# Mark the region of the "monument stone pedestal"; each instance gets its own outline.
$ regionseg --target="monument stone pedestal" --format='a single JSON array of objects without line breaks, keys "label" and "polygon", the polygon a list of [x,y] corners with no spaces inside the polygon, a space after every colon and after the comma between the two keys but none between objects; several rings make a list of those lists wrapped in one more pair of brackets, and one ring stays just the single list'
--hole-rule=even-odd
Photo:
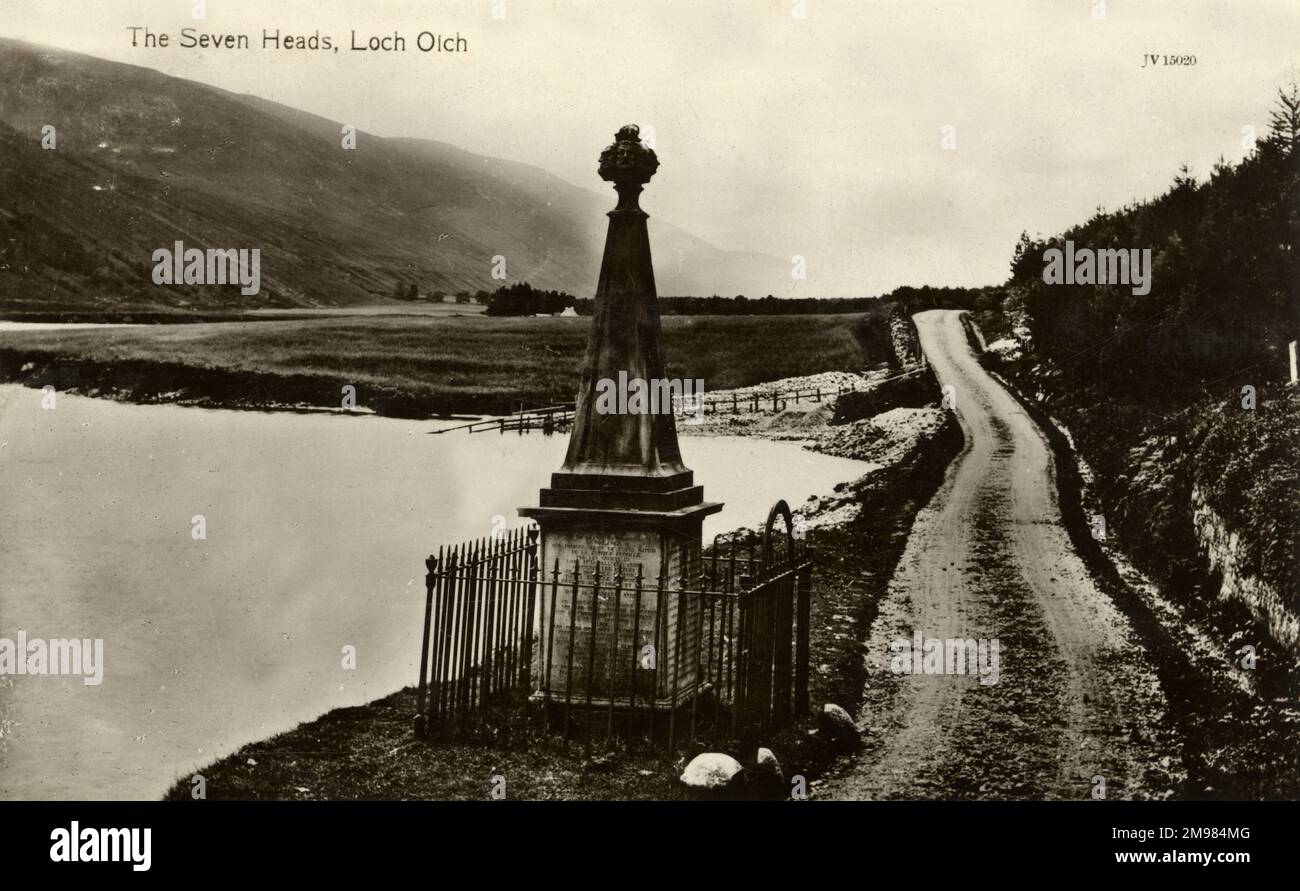
[{"label": "monument stone pedestal", "polygon": [[[629,705],[635,692],[638,707],[668,707],[674,699],[679,703],[700,692],[700,602],[698,594],[681,594],[682,587],[693,590],[699,573],[703,518],[723,506],[702,501],[664,510],[630,510],[609,506],[627,499],[670,505],[682,492],[610,492],[553,488],[542,490],[542,506],[521,509],[521,514],[536,519],[541,531],[541,565],[550,573],[558,566],[558,586],[552,574],[544,577],[539,598],[543,629],[553,628],[552,645],[543,640],[535,653],[534,675],[554,696],[587,697],[587,656],[592,654],[592,703]],[[600,593],[593,598],[593,569],[600,567]],[[567,656],[571,645],[578,668],[570,673]],[[580,584],[575,598],[573,586],[576,565]],[[546,669],[548,651],[551,655],[549,678]],[[574,506],[556,507],[554,502],[567,502]],[[584,500],[593,506],[575,506]]]},{"label": "monument stone pedestal", "polygon": [[640,142],[636,126],[626,126],[601,156],[599,172],[618,191],[619,205],[612,211],[596,295],[592,330],[575,407],[574,424],[565,463],[540,494],[539,505],[519,508],[520,515],[534,519],[540,528],[540,641],[534,652],[533,678],[554,698],[628,705],[635,692],[637,706],[669,707],[701,692],[700,599],[680,591],[697,585],[704,517],[721,510],[723,505],[708,502],[681,459],[672,408],[661,404],[659,413],[601,413],[596,405],[597,384],[626,377],[651,383],[665,380],[660,324],[645,214],[638,206],[638,195],[659,166],[654,152]]}]

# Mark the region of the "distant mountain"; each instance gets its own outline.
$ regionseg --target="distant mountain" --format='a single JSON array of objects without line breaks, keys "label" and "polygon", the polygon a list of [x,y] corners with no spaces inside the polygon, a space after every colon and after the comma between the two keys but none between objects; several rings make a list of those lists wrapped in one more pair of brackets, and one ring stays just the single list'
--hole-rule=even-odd
[{"label": "distant mountain", "polygon": [[[341,124],[255,97],[242,96],[147,69],[0,38],[0,307],[13,309],[172,306],[227,308],[359,304],[393,296],[398,284],[416,283],[423,293],[492,290],[491,257],[504,255],[508,279],[589,297],[595,286],[606,221],[615,196],[575,187],[535,167],[472,154],[445,143],[359,134],[357,151],[340,148]],[[660,220],[650,220],[660,293],[764,296],[788,280],[788,265],[775,257],[723,251]],[[236,287],[153,285],[153,251],[181,240],[190,248],[261,248],[261,294],[244,298]],[[43,126],[55,127],[56,149],[41,148]]]}]

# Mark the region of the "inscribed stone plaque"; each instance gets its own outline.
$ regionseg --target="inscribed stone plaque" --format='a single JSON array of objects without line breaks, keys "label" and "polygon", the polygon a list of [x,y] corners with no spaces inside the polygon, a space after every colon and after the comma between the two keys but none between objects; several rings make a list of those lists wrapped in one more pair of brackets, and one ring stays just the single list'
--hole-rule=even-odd
[{"label": "inscribed stone plaque", "polygon": [[[575,701],[585,701],[589,691],[594,700],[630,702],[634,695],[639,703],[650,697],[671,698],[675,684],[680,697],[692,688],[699,676],[699,620],[702,610],[696,595],[680,591],[683,543],[689,569],[698,560],[698,543],[645,529],[592,529],[580,531],[564,530],[543,535],[543,552],[547,573],[540,601],[541,636],[533,669],[543,690],[549,689],[553,698],[564,698],[566,690]],[[579,566],[578,586],[574,588],[574,560]],[[552,571],[559,559],[558,584]],[[662,568],[666,580],[661,591],[659,581]],[[638,593],[638,565],[642,574]],[[597,588],[595,570],[600,570]]]}]

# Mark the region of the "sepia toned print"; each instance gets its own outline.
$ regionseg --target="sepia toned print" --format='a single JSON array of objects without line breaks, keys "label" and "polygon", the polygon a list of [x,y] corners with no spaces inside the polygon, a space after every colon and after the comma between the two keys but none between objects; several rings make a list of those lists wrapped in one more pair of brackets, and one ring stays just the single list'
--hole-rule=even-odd
[{"label": "sepia toned print", "polygon": [[[855,802],[1236,802],[1300,797],[1297,751],[1300,259],[1300,84],[1295,3],[1123,3],[589,2],[582,0],[277,4],[124,0],[87,5],[18,1],[0,22],[0,799],[32,802],[274,800]],[[170,848],[145,822],[59,815],[48,860],[153,868]],[[1115,820],[1095,843],[1218,865],[1204,841],[1253,850],[1231,819],[1202,839]]]}]

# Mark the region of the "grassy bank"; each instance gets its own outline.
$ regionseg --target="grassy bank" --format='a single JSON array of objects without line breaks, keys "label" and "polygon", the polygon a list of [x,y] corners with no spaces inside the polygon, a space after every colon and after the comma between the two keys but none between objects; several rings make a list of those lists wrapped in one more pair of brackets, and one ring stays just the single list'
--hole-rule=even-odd
[{"label": "grassy bank", "polygon": [[[554,318],[501,319],[433,316],[307,319],[89,330],[0,333],[0,380],[137,402],[167,402],[231,408],[339,407],[343,385],[356,387],[356,406],[394,417],[420,417],[457,412],[500,413],[572,399],[590,328],[587,320]],[[804,316],[666,317],[663,324],[668,377],[703,378],[707,389],[731,388],[821,371],[860,369],[868,360],[845,315]]]}]

